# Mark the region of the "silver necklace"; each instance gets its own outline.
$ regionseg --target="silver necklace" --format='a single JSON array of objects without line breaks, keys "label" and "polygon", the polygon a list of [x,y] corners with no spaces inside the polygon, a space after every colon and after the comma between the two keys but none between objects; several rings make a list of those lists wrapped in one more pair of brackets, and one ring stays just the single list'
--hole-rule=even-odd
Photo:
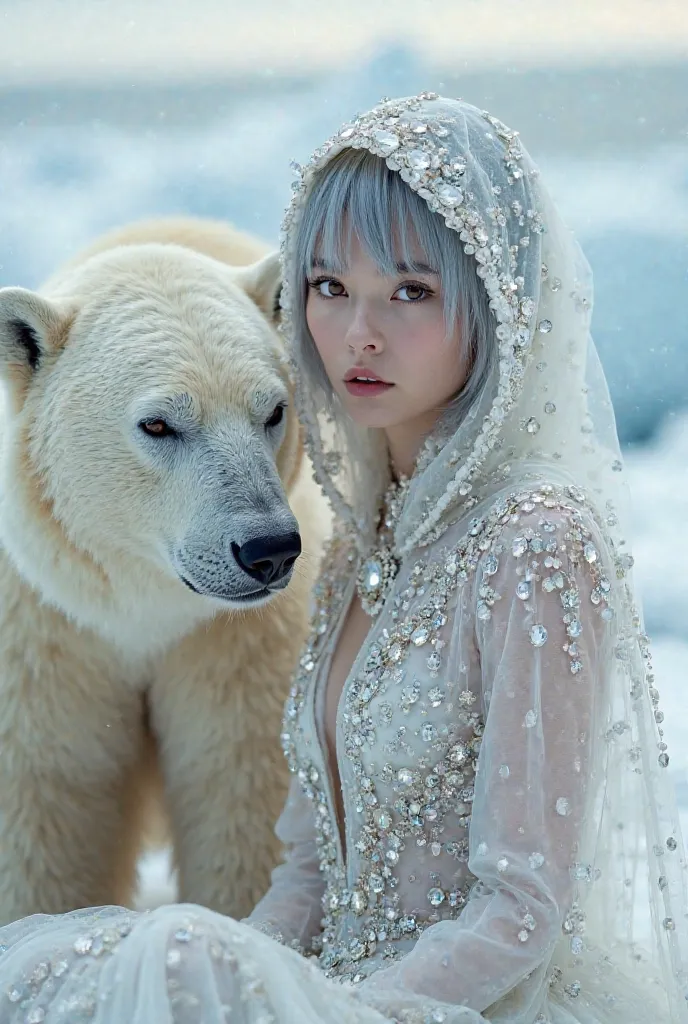
[{"label": "silver necklace", "polygon": [[404,476],[397,480],[393,480],[384,496],[380,516],[380,523],[375,544],[362,561],[357,577],[356,584],[362,608],[369,615],[373,617],[380,612],[398,572],[400,563],[394,548],[394,532],[402,512],[410,480]]}]

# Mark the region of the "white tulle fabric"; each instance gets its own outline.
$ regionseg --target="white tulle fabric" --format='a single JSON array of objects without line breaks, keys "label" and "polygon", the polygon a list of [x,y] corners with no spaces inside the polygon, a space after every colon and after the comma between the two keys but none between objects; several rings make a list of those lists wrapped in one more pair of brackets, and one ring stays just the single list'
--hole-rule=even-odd
[{"label": "white tulle fabric", "polygon": [[91,1024],[270,1024],[276,1020],[288,1024],[318,1024],[323,1021],[357,1024],[384,1024],[378,1012],[353,1004],[345,990],[327,983],[315,964],[250,927],[195,906],[175,905],[137,916],[122,908],[107,907],[55,917],[34,916],[5,929],[11,948],[3,954],[2,979],[15,978],[2,995],[0,1021],[16,1024]]},{"label": "white tulle fabric", "polygon": [[[492,301],[500,348],[500,364],[468,421],[443,423],[421,457],[396,534],[401,570],[344,687],[336,728],[345,820],[339,824],[323,743],[322,712],[328,662],[353,592],[358,559],[371,539],[386,470],[376,439],[346,423],[296,361],[299,400],[318,477],[335,506],[337,542],[316,593],[313,634],[286,711],[283,740],[295,777],[277,830],[287,850],[269,891],[245,924],[196,907],[170,906],[140,916],[116,907],[19,922],[0,931],[0,1024],[145,1024],[404,1022],[410,1024],[634,1024],[687,1022],[688,907],[684,852],[666,765],[657,692],[632,585],[622,466],[604,377],[589,334],[592,283],[584,259],[553,208],[525,151],[511,131],[466,103],[425,96],[383,105],[344,127],[300,172],[284,225],[285,335],[292,343],[290,307],[296,286],[291,258],[294,233],[313,173],[344,145],[363,146],[380,155],[456,229],[476,259]],[[451,782],[460,762],[462,782]]]}]

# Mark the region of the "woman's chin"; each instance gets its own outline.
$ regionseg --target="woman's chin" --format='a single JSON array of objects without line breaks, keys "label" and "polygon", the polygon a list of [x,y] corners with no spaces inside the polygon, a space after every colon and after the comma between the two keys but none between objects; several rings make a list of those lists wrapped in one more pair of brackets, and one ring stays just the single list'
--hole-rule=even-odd
[{"label": "woman's chin", "polygon": [[371,429],[388,429],[399,425],[407,420],[408,416],[397,412],[396,415],[388,409],[376,409],[369,406],[363,409],[359,404],[356,408],[354,403],[347,403],[347,414],[359,427]]}]

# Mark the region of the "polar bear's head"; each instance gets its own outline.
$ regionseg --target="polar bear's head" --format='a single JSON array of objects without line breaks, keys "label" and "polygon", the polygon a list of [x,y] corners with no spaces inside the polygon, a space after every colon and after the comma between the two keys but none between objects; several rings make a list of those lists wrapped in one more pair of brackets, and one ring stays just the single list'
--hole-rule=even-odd
[{"label": "polar bear's head", "polygon": [[0,289],[0,371],[6,384],[0,495],[0,532],[20,572],[50,600],[84,619],[83,602],[134,602],[132,587],[152,601],[162,586],[176,602],[203,599],[216,605],[246,608],[259,604],[287,585],[300,549],[299,527],[286,499],[301,457],[299,430],[291,404],[281,345],[272,322],[279,285],[278,262],[273,255],[245,268],[230,267],[179,246],[151,244],[114,248],[71,268],[39,293],[17,288]]}]

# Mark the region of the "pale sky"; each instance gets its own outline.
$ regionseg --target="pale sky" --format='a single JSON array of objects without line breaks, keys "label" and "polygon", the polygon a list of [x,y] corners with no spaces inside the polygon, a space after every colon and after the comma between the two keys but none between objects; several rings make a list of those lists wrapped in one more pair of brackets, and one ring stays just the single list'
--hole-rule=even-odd
[{"label": "pale sky", "polygon": [[688,60],[688,0],[340,0],[149,0],[0,0],[0,85],[52,81],[97,81],[214,77],[253,71],[317,71],[363,59],[385,43],[406,45],[439,67],[460,71],[491,66],[527,67]]}]

